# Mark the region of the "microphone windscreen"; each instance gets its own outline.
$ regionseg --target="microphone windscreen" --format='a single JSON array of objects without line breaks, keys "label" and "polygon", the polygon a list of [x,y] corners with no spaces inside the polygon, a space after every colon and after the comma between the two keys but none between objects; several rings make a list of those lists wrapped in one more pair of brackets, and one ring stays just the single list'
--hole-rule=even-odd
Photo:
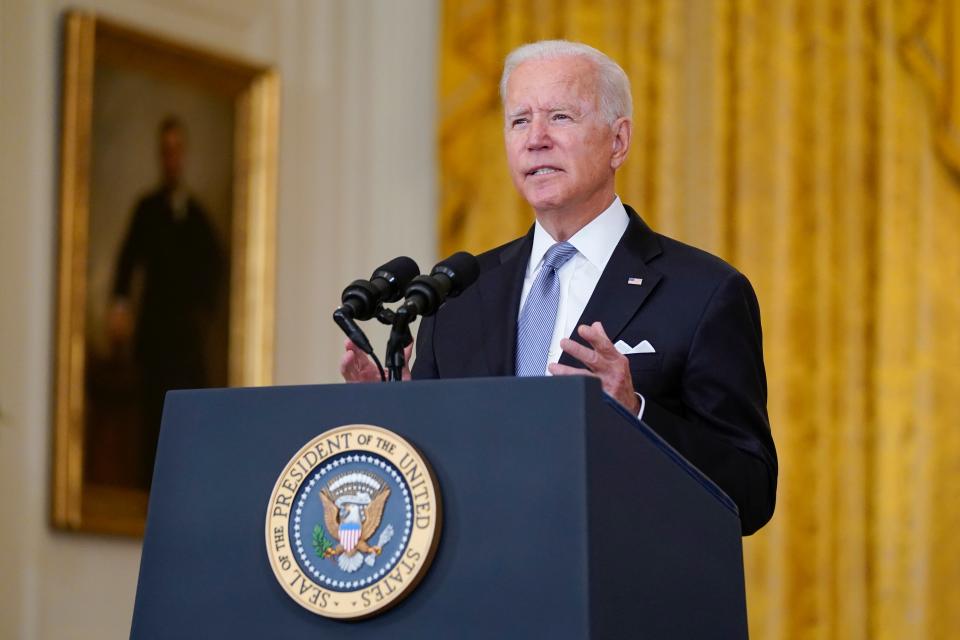
[{"label": "microphone windscreen", "polygon": [[387,302],[393,302],[400,299],[409,283],[420,273],[419,267],[414,260],[406,256],[401,256],[391,260],[376,269],[371,277],[371,280],[379,277],[389,282],[390,286],[389,294],[385,300]]},{"label": "microphone windscreen", "polygon": [[480,267],[477,258],[468,252],[459,252],[450,256],[435,266],[432,273],[442,273],[451,279],[452,287],[448,295],[452,297],[458,295],[478,279],[480,272]]}]

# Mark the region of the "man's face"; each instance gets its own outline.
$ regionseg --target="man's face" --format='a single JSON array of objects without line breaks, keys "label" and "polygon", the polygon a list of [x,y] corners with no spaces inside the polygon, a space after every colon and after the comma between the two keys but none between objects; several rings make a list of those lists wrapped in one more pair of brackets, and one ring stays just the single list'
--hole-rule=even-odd
[{"label": "man's face", "polygon": [[183,132],[179,129],[175,127],[165,130],[160,137],[160,158],[164,184],[170,188],[175,188],[180,184],[184,169],[185,159],[185,142]]},{"label": "man's face", "polygon": [[592,63],[582,57],[563,57],[545,60],[530,60],[519,65],[512,73],[507,84],[505,106],[505,138],[508,162],[515,186],[537,213],[568,212],[581,214],[598,213],[608,206],[614,191],[614,172],[624,160],[614,130],[599,112],[596,72]]}]

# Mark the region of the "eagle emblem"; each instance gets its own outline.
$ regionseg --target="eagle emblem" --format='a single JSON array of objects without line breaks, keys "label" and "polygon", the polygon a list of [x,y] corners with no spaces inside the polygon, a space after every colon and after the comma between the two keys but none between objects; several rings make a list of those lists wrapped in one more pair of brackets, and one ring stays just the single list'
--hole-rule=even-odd
[{"label": "eagle emblem", "polygon": [[427,460],[404,437],[375,425],[351,424],[333,428],[315,436],[294,454],[276,481],[267,508],[264,539],[270,565],[281,589],[298,604],[313,613],[335,619],[356,619],[370,617],[395,604],[411,592],[428,569],[437,549],[442,524],[439,487]]},{"label": "eagle emblem", "polygon": [[350,573],[357,571],[364,563],[372,567],[383,548],[393,536],[393,528],[390,524],[382,531],[375,546],[369,540],[379,528],[390,491],[385,481],[374,473],[367,471],[351,471],[336,476],[318,493],[323,506],[324,527],[338,543],[324,550],[324,557],[335,558],[341,570]]}]

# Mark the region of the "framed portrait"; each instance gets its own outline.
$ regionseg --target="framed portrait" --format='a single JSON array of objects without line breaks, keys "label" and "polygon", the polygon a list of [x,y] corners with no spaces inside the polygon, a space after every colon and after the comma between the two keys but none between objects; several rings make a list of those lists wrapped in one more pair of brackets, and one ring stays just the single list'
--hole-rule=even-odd
[{"label": "framed portrait", "polygon": [[87,12],[70,12],[64,18],[58,285],[56,340],[52,520],[57,528],[142,536],[165,392],[174,389],[270,384],[272,375],[274,289],[274,243],[279,84],[277,74],[270,68],[125,27]]}]

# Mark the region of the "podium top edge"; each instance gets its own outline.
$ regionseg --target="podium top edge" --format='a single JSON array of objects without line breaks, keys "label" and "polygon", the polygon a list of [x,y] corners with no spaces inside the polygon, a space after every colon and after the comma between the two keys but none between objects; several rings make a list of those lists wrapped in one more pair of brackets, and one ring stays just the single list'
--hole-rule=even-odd
[{"label": "podium top edge", "polygon": [[174,389],[167,392],[173,394],[223,392],[231,391],[298,390],[338,387],[397,388],[399,384],[405,386],[438,385],[501,384],[508,380],[512,384],[532,384],[546,380],[554,380],[551,384],[575,386],[600,387],[599,381],[591,377],[585,376],[540,376],[522,377],[491,376],[483,377],[407,380],[400,383],[388,382],[384,383],[378,382],[355,383],[341,382],[297,383],[276,385],[221,387],[214,387],[191,389]]}]

